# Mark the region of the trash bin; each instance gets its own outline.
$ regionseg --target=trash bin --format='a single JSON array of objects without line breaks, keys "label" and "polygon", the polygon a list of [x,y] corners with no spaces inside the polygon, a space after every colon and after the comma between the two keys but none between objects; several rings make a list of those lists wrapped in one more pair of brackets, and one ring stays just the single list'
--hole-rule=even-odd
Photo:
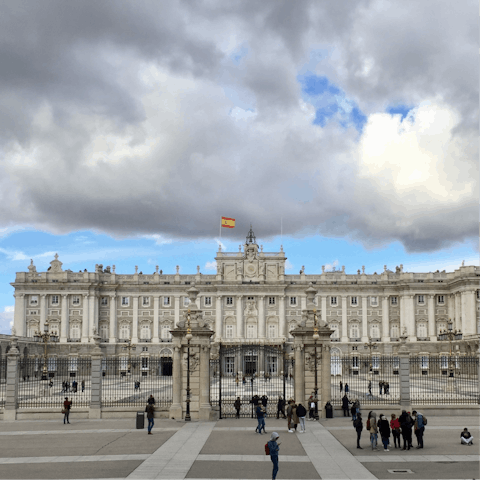
[{"label": "trash bin", "polygon": [[144,413],[145,412],[137,412],[136,421],[136,429],[144,429],[145,424]]},{"label": "trash bin", "polygon": [[327,402],[325,406],[326,414],[326,418],[333,418],[333,407],[330,402]]}]

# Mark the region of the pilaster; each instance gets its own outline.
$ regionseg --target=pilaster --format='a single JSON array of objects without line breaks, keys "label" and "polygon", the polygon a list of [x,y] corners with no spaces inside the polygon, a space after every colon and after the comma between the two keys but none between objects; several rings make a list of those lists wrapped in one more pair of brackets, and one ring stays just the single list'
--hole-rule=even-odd
[{"label": "pilaster", "polygon": [[265,309],[265,296],[261,295],[257,297],[258,299],[258,310],[259,330],[258,334],[259,338],[264,339],[266,336],[266,330]]},{"label": "pilaster", "polygon": [[110,329],[109,336],[109,343],[116,343],[118,334],[117,331],[117,314],[116,295],[114,294],[110,296],[110,321],[109,325]]},{"label": "pilaster", "polygon": [[152,343],[156,343],[158,344],[160,340],[159,337],[159,295],[155,295],[154,298],[154,305],[153,326],[153,336]]},{"label": "pilaster", "polygon": [[[348,332],[347,309],[347,296],[343,295],[341,299],[342,305],[342,327],[341,338],[341,342],[347,342],[349,341]],[[325,320],[323,316],[321,317]]]},{"label": "pilaster", "polygon": [[369,341],[368,330],[367,300],[367,296],[362,294],[361,298],[362,302],[362,332],[361,341],[365,343]]},{"label": "pilaster", "polygon": [[132,333],[132,343],[136,344],[137,342],[138,344],[138,311],[139,313],[138,305],[139,299],[137,295],[133,295],[133,312]]},{"label": "pilaster", "polygon": [[26,331],[27,331],[26,327],[25,300],[25,295],[22,293],[15,293],[14,325],[15,329],[17,335],[22,336],[26,336]]},{"label": "pilaster", "polygon": [[437,338],[435,330],[435,295],[433,294],[429,294],[428,297],[428,332],[429,340],[433,342],[437,342]]},{"label": "pilaster", "polygon": [[382,298],[382,339],[381,337],[382,342],[390,342],[389,313],[389,296],[385,294]]},{"label": "pilaster", "polygon": [[222,298],[221,294],[216,296],[215,323],[215,341],[220,341],[222,336],[224,335],[223,329],[222,314]]},{"label": "pilaster", "polygon": [[69,315],[68,294],[62,294],[61,311],[61,321],[60,342],[65,343],[67,342],[69,327],[68,323],[69,319]]},{"label": "pilaster", "polygon": [[237,328],[237,337],[244,339],[245,337],[245,332],[243,314],[242,295],[237,295],[236,298],[236,312],[237,320],[236,318]]},{"label": "pilaster", "polygon": [[89,324],[89,297],[88,293],[83,295],[82,306],[82,333],[81,342],[83,343],[87,343],[89,338],[88,332]]}]

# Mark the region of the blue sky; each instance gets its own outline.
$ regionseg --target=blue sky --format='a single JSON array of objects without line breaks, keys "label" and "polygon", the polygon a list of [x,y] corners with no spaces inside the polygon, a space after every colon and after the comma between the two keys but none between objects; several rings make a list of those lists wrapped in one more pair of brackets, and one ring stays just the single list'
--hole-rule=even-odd
[{"label": "blue sky", "polygon": [[[178,263],[183,273],[195,273],[197,264],[207,274],[217,249],[220,216],[236,217],[237,229],[222,233],[227,249],[237,251],[251,224],[265,251],[277,251],[282,240],[292,274],[305,265],[307,273],[320,273],[322,264],[355,273],[363,264],[370,273],[403,264],[406,271],[454,270],[463,262],[478,265],[479,168],[478,163],[478,5],[468,0],[455,6],[455,16],[432,0],[384,5],[380,2],[283,2],[268,0],[251,4],[212,0],[204,3],[178,2],[168,10],[159,4],[128,1],[120,3],[94,2],[72,7],[58,0],[19,11],[15,1],[6,1],[0,55],[5,75],[0,76],[0,332],[7,332],[13,315],[13,282],[16,271],[25,271],[32,257],[39,272],[47,268],[56,251],[67,270],[93,270],[95,264],[116,265],[117,272],[154,272],[155,265],[172,274]],[[283,222],[283,239],[279,238],[281,218]]]}]

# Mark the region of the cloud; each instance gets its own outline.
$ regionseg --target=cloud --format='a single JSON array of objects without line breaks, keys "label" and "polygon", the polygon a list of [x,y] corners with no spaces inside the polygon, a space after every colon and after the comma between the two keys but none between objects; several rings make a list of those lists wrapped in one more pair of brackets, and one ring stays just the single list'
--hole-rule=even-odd
[{"label": "cloud", "polygon": [[14,306],[6,306],[3,312],[0,312],[0,334],[10,334],[11,332],[11,328],[13,327],[14,313]]},{"label": "cloud", "polygon": [[338,260],[335,260],[331,263],[327,263],[325,266],[325,270],[327,271],[331,271],[335,268],[336,270],[336,268],[339,264]]},{"label": "cloud", "polygon": [[[82,3],[65,6],[58,1],[27,8],[17,1],[7,2],[0,23],[0,58],[3,68],[0,77],[0,229],[21,226],[57,233],[84,230],[103,232],[120,238],[146,236],[159,244],[177,239],[212,239],[217,235],[219,218],[225,212],[237,219],[237,228],[224,236],[230,241],[242,240],[251,221],[263,239],[278,233],[278,216],[284,216],[284,235],[316,234],[349,237],[372,249],[399,240],[407,251],[434,251],[477,235],[478,166],[477,5],[468,0],[453,7],[447,2],[409,0],[393,6],[380,1],[357,1],[354,6],[338,2],[222,2],[213,0],[208,2],[175,2],[166,6],[148,2]],[[299,76],[307,73],[338,89],[335,101],[340,113],[323,122],[331,107],[304,97]],[[414,107],[406,119],[386,113],[392,104]],[[351,125],[364,125],[360,135]]]},{"label": "cloud", "polygon": [[294,266],[288,259],[285,262],[285,269],[286,271],[293,270]]},{"label": "cloud", "polygon": [[205,270],[210,271],[216,271],[216,262],[214,261],[208,261],[210,262],[206,262],[205,266]]}]

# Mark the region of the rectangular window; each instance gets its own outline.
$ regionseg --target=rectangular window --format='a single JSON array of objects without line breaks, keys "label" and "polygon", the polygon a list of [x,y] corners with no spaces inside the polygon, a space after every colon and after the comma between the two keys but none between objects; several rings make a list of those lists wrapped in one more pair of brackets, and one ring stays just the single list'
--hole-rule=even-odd
[{"label": "rectangular window", "polygon": [[357,324],[353,324],[350,329],[350,338],[355,339],[359,338],[359,327]]},{"label": "rectangular window", "polygon": [[101,300],[101,305],[108,305],[108,298],[106,297],[102,297]]},{"label": "rectangular window", "polygon": [[59,301],[59,299],[58,295],[52,295],[51,297],[51,301],[52,305],[58,305]]},{"label": "rectangular window", "polygon": [[418,302],[419,304],[423,304],[425,303],[424,299],[424,295],[418,295]]},{"label": "rectangular window", "polygon": [[161,330],[161,338],[165,340],[171,339],[172,337],[171,332],[170,334],[171,327],[168,325],[162,325]]},{"label": "rectangular window", "polygon": [[338,339],[339,337],[339,325],[337,324],[331,324],[330,327],[333,331],[333,332],[330,337],[330,338],[334,339]]},{"label": "rectangular window", "polygon": [[332,296],[331,298],[330,296],[331,302],[331,304],[332,306],[337,305],[337,298],[336,296]]},{"label": "rectangular window", "polygon": [[378,304],[378,297],[374,296],[376,297],[371,297],[370,300],[372,306],[377,306]]},{"label": "rectangular window", "polygon": [[233,325],[226,325],[226,327],[225,334],[226,338],[233,338],[234,334],[233,333]]},{"label": "rectangular window", "polygon": [[52,283],[58,283],[58,280],[52,280]]},{"label": "rectangular window", "polygon": [[225,357],[225,369],[224,367],[225,374],[229,375],[233,375],[235,370],[234,365],[235,367],[235,357],[231,356],[227,357]]},{"label": "rectangular window", "polygon": [[275,305],[275,297],[268,297],[268,304],[271,305]]},{"label": "rectangular window", "polygon": [[148,357],[142,357],[141,361],[142,363],[142,367],[140,367],[144,370],[148,369]]},{"label": "rectangular window", "polygon": [[121,302],[122,306],[128,306],[129,304],[129,297],[122,297],[122,301]]},{"label": "rectangular window", "polygon": [[378,370],[379,368],[379,357],[377,356],[372,356],[372,368]]},{"label": "rectangular window", "polygon": [[252,339],[256,337],[255,332],[256,334],[256,326],[254,325],[247,325],[247,338]]},{"label": "rectangular window", "polygon": [[274,356],[267,356],[267,371],[269,375],[277,374],[278,372],[278,357]]},{"label": "rectangular window", "polygon": [[441,369],[447,369],[448,367],[448,357],[444,355],[442,356],[441,357]]},{"label": "rectangular window", "polygon": [[398,301],[398,298],[396,296],[392,296],[391,299],[391,305],[397,305]]},{"label": "rectangular window", "polygon": [[358,304],[357,299],[357,297],[356,296],[352,296],[351,299],[351,305],[356,305]]},{"label": "rectangular window", "polygon": [[170,297],[166,296],[167,297],[163,297],[163,305],[165,306],[169,306],[170,304]]},{"label": "rectangular window", "polygon": [[423,370],[428,369],[429,359],[429,357],[427,356],[422,356],[421,359],[421,369]]},{"label": "rectangular window", "polygon": [[72,304],[75,305],[79,305],[80,303],[80,297],[78,296],[73,296],[72,299]]},{"label": "rectangular window", "polygon": [[226,297],[226,305],[233,305],[233,297]]},{"label": "rectangular window", "polygon": [[438,302],[439,304],[443,304],[445,303],[444,296],[445,295],[438,295]]},{"label": "rectangular window", "polygon": [[150,302],[150,297],[143,297],[143,298],[142,302],[143,306],[148,306]]},{"label": "rectangular window", "polygon": [[292,306],[296,306],[297,304],[297,297],[290,297],[290,305]]},{"label": "rectangular window", "polygon": [[37,305],[38,303],[38,296],[34,295],[30,297],[30,304],[33,305]]},{"label": "rectangular window", "polygon": [[359,367],[359,357],[357,356],[353,356],[352,359],[352,368],[358,369]]},{"label": "rectangular window", "polygon": [[205,306],[211,306],[212,304],[212,298],[210,297],[205,297]]},{"label": "rectangular window", "polygon": [[277,334],[276,335],[277,330],[276,329],[276,325],[268,325],[268,338],[276,338]]}]

